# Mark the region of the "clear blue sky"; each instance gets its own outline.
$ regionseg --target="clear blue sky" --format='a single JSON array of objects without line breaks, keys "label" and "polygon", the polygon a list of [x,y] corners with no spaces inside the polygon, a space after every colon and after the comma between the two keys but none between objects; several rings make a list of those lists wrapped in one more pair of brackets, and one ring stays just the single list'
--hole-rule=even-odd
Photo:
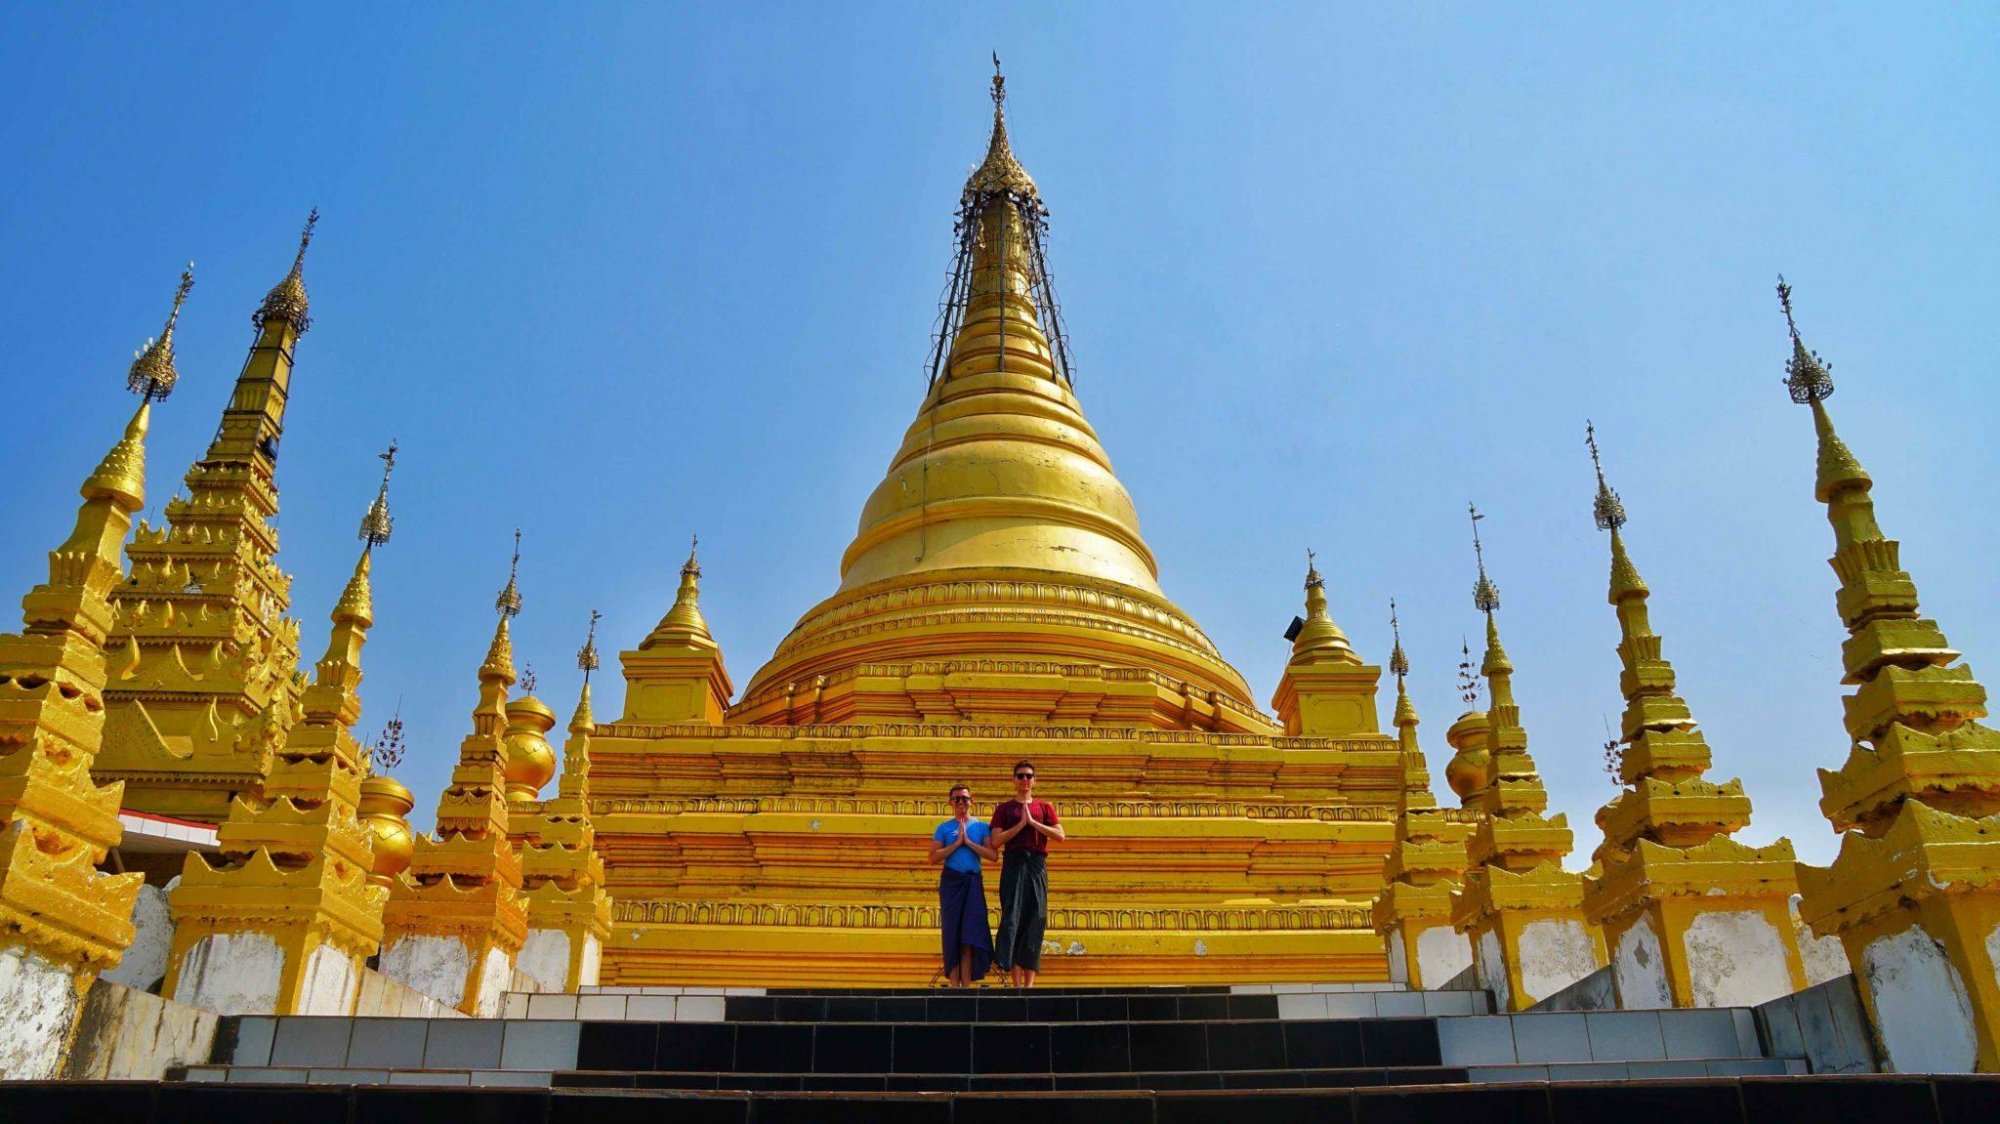
[{"label": "clear blue sky", "polygon": [[[386,439],[401,438],[396,537],[378,559],[362,731],[372,734],[402,695],[424,823],[467,723],[514,526],[526,532],[517,650],[567,714],[587,610],[602,608],[607,650],[633,645],[668,606],[690,532],[703,539],[704,609],[741,685],[803,610],[831,591],[855,518],[915,409],[958,188],[985,143],[989,48],[1008,65],[1014,144],[1053,208],[1052,263],[1078,357],[1078,391],[1138,506],[1165,585],[1268,701],[1283,662],[1307,545],[1319,549],[1336,618],[1370,659],[1387,662],[1387,598],[1399,598],[1428,748],[1441,775],[1460,635],[1477,635],[1465,502],[1479,501],[1532,748],[1586,855],[1607,784],[1598,749],[1620,706],[1603,537],[1591,525],[1583,419],[1596,420],[1662,634],[1724,776],[1743,775],[1758,808],[1751,841],[1786,833],[1814,860],[1832,854],[1813,771],[1844,759],[1830,534],[1811,495],[1811,424],[1779,386],[1786,341],[1770,286],[1781,269],[1796,283],[1807,339],[1834,363],[1836,419],[1875,478],[1884,522],[1948,636],[2000,688],[2000,531],[1994,388],[2000,27],[1990,6],[1664,6],[1650,14],[1566,6],[1204,9],[1145,5],[803,5],[760,9],[422,4],[223,10],[10,5],[0,16],[0,258],[8,440],[0,450],[0,592],[16,598],[66,531],[77,485],[131,408],[120,387],[131,350],[156,329],[183,260],[201,277],[179,333],[182,387],[158,413],[150,445],[152,502],[163,503],[207,440],[251,335],[246,316],[284,269],[306,208],[325,212],[308,270],[316,326],[302,343],[281,468],[283,552],[310,659],[318,654]],[[617,715],[621,685],[609,658],[598,712]]]}]

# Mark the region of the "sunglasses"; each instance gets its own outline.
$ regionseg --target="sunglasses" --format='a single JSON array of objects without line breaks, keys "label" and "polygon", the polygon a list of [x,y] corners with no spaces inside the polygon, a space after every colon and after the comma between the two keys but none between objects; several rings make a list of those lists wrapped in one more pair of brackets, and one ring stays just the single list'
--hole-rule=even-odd
[{"label": "sunglasses", "polygon": [[1033,779],[1035,774],[1031,772],[1018,772],[1014,774],[1015,779]]},{"label": "sunglasses", "polygon": [[955,804],[970,803],[970,796],[953,796],[949,798],[949,802]]}]

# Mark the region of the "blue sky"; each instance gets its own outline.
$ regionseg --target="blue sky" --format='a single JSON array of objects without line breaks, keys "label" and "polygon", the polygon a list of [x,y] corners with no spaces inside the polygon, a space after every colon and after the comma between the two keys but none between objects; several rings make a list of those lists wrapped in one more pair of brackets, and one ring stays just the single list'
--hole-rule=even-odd
[{"label": "blue sky", "polygon": [[[401,439],[396,538],[378,558],[362,730],[373,734],[401,696],[424,823],[467,723],[514,526],[525,534],[517,650],[566,714],[587,611],[602,608],[606,649],[633,645],[669,605],[689,534],[703,536],[704,608],[740,686],[802,612],[836,586],[839,554],[915,407],[959,184],[984,147],[989,49],[1008,65],[1014,144],[1053,209],[1051,261],[1076,351],[1079,395],[1136,501],[1167,592],[1197,617],[1266,703],[1283,664],[1307,546],[1318,549],[1335,616],[1369,658],[1387,661],[1387,598],[1398,598],[1428,747],[1441,778],[1461,635],[1477,636],[1465,502],[1478,500],[1531,746],[1584,855],[1599,839],[1589,817],[1611,795],[1598,748],[1620,707],[1603,537],[1591,526],[1584,418],[1596,420],[1667,649],[1724,776],[1743,776],[1759,812],[1746,840],[1789,834],[1808,859],[1832,854],[1813,771],[1844,758],[1830,534],[1811,495],[1812,427],[1778,384],[1787,347],[1771,286],[1780,269],[1794,281],[1807,340],[1834,363],[1836,420],[1876,480],[1883,518],[1933,613],[1976,670],[2000,681],[1994,292],[2000,288],[1999,24],[1983,6],[1398,7],[1013,6],[537,7],[433,5],[192,9],[9,6],[1,15],[0,307],[9,438],[0,449],[0,590],[16,597],[67,530],[76,486],[129,412],[121,375],[192,257],[201,277],[179,331],[182,382],[150,439],[151,500],[162,504],[207,440],[251,336],[246,317],[286,266],[305,210],[325,212],[307,272],[316,326],[302,343],[280,474],[283,550],[310,659],[318,654],[387,438]],[[608,658],[598,712],[615,717],[621,688]]]}]

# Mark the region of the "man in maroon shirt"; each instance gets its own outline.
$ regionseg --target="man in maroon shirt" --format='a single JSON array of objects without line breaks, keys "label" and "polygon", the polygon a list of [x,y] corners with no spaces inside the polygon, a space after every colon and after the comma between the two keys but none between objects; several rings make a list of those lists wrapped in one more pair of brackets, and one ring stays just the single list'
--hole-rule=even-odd
[{"label": "man in maroon shirt", "polygon": [[1049,840],[1065,839],[1054,805],[1033,797],[1035,767],[1026,759],[1013,766],[1017,798],[997,806],[992,817],[989,846],[1004,847],[1000,887],[1001,918],[995,936],[995,960],[1015,987],[1032,987],[1037,973],[1046,923],[1047,895],[1046,858]]}]

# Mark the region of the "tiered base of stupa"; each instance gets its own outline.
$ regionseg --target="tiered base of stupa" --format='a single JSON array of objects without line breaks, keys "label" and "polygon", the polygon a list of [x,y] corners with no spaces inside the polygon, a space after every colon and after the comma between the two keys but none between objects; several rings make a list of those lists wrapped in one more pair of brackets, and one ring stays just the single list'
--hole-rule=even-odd
[{"label": "tiered base of stupa", "polygon": [[[935,868],[924,861],[933,828],[949,816],[943,796],[954,781],[970,784],[979,815],[1010,796],[1012,763],[1031,758],[1070,838],[1051,847],[1049,915],[1041,972],[1049,984],[1386,980],[1384,941],[1372,931],[1370,906],[1390,844],[1399,763],[1394,742],[1095,727],[635,725],[600,726],[593,741],[593,812],[616,914],[601,973],[604,984],[921,985],[940,969]],[[987,897],[997,920],[998,864],[987,864]]]}]

